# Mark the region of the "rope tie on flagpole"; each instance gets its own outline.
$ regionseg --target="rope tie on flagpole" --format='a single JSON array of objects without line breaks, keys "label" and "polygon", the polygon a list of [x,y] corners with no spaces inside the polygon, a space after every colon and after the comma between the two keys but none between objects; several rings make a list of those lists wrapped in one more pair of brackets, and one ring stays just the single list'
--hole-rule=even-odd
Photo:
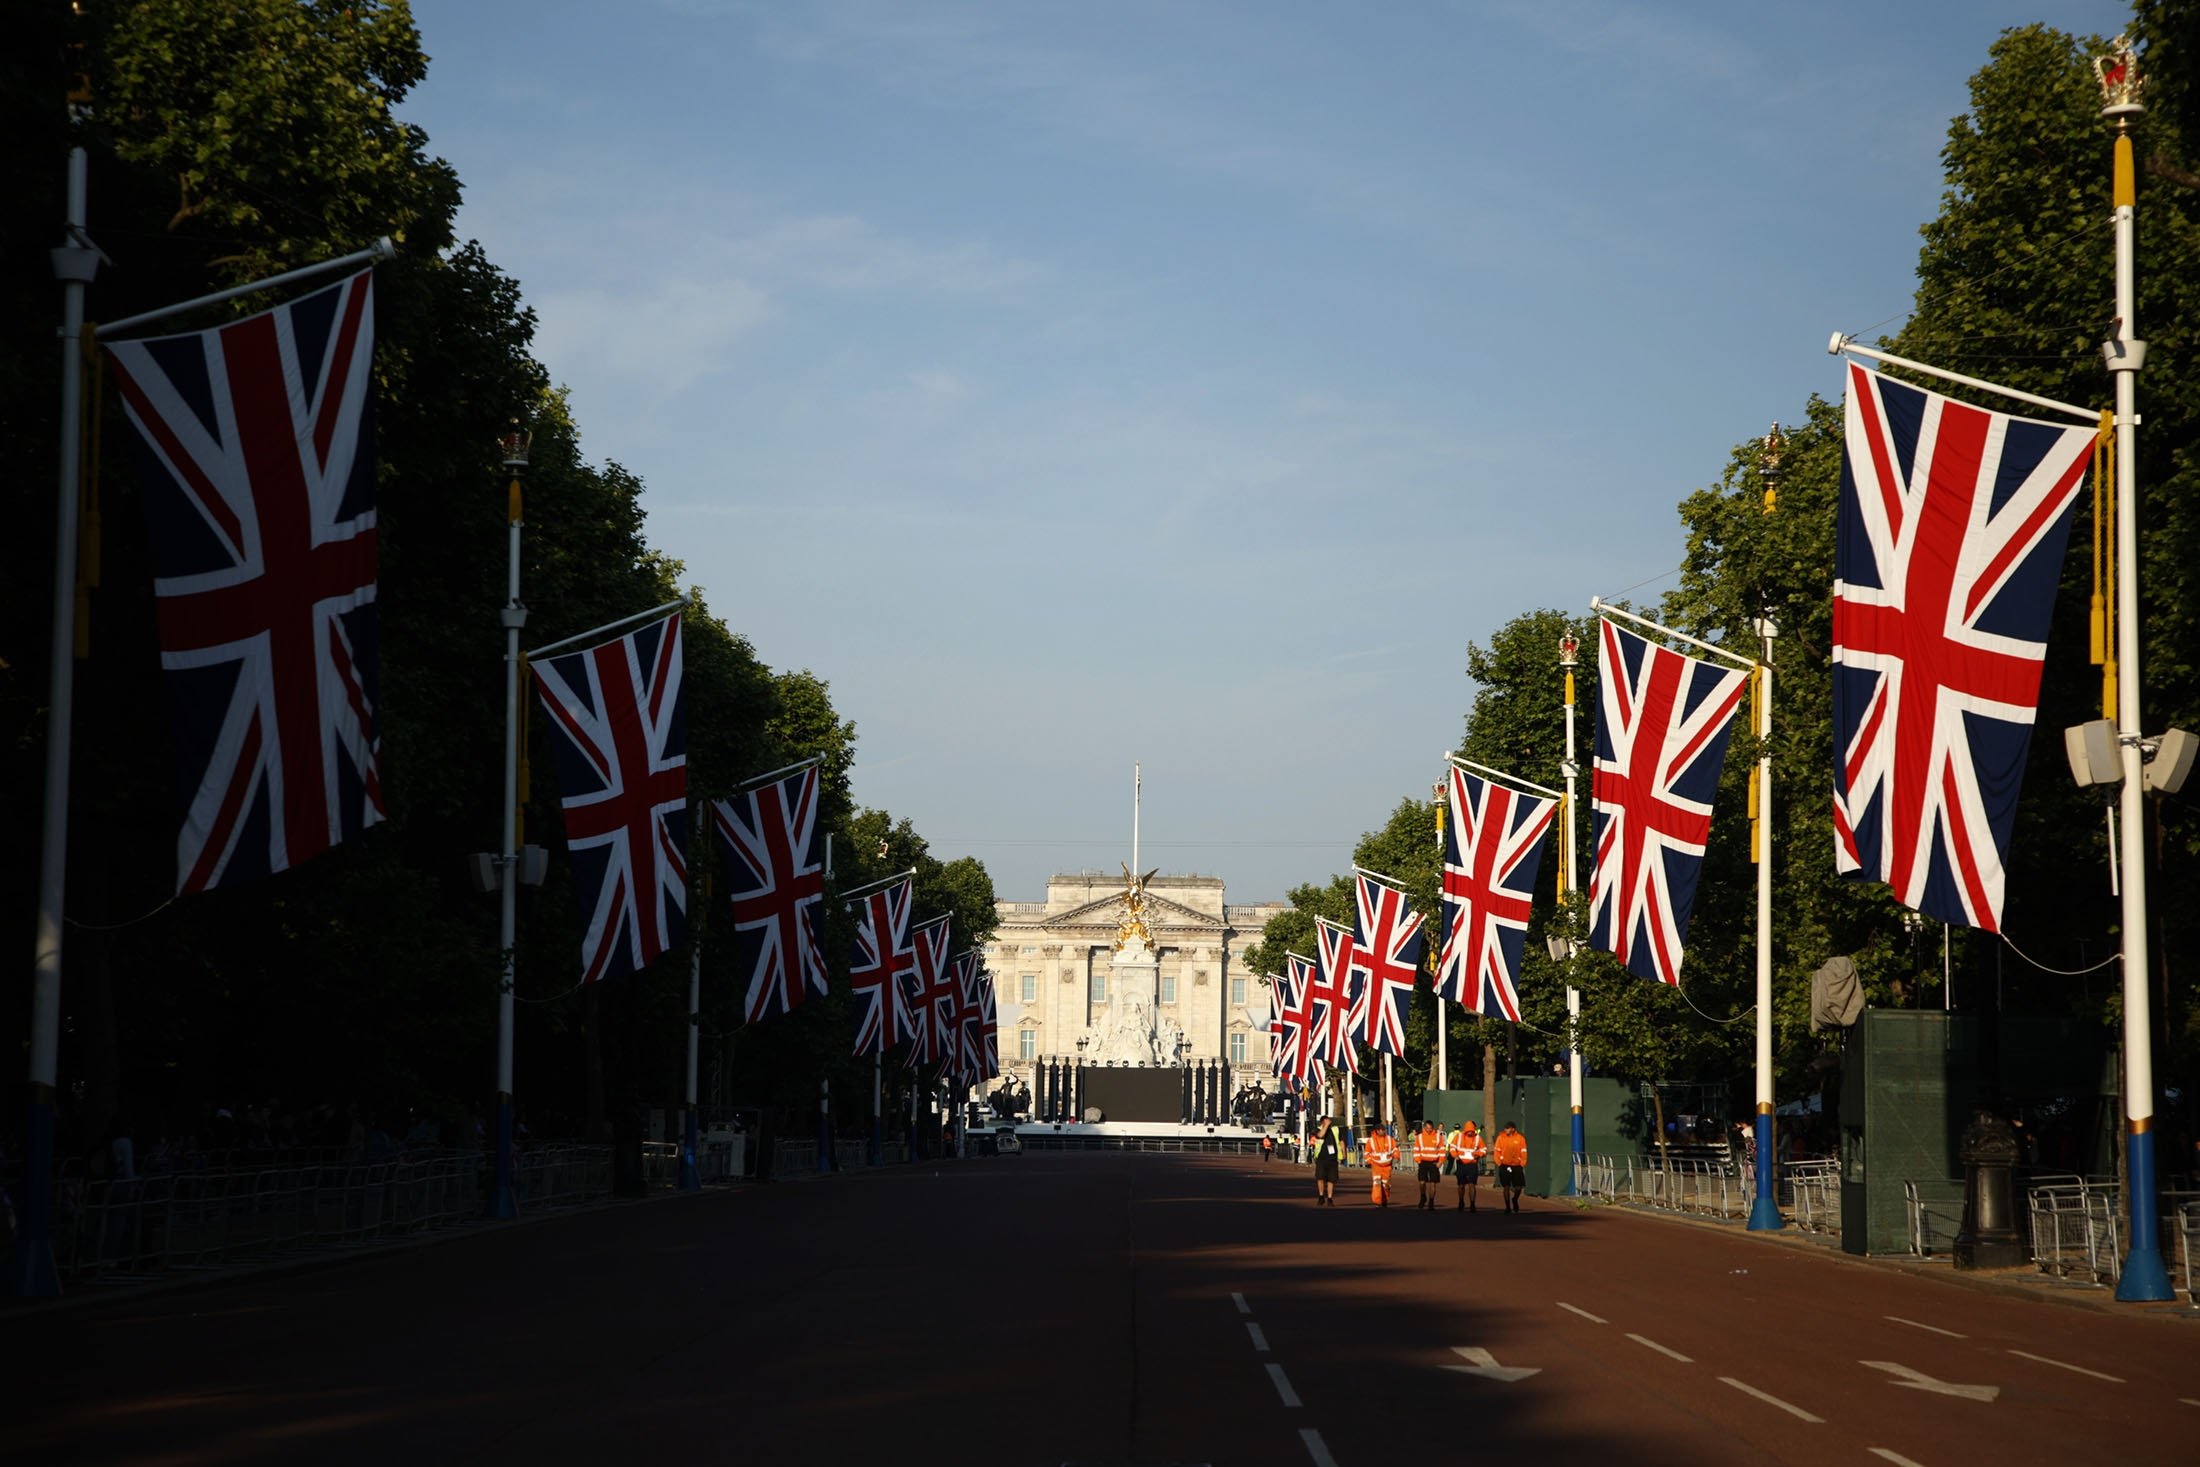
[{"label": "rope tie on flagpole", "polygon": [[571,987],[556,994],[541,998],[530,998],[519,995],[515,990],[512,996],[515,1002],[521,1003],[540,1004],[554,1002],[570,995],[586,985],[587,981],[585,977]]},{"label": "rope tie on flagpole", "polygon": [[2036,970],[2058,976],[2083,976],[2120,963],[2122,959],[2120,953],[2113,954],[2102,961],[2083,968],[2066,970],[2053,967],[2037,961],[2025,953],[2005,934],[1998,934],[2005,946],[2023,961]]},{"label": "rope tie on flagpole", "polygon": [[118,931],[131,927],[150,919],[172,904],[177,899],[172,895],[141,915],[118,923],[88,923],[72,917],[64,917],[65,924],[77,930],[95,932]]}]

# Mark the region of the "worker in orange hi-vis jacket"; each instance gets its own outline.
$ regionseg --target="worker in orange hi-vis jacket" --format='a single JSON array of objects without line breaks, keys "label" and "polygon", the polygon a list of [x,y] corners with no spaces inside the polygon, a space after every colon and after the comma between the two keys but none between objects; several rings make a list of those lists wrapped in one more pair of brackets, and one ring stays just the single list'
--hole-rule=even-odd
[{"label": "worker in orange hi-vis jacket", "polygon": [[1470,1119],[1452,1133],[1448,1147],[1458,1185],[1458,1210],[1478,1211],[1477,1198],[1479,1177],[1488,1149],[1475,1123]]},{"label": "worker in orange hi-vis jacket", "polygon": [[1371,1171],[1371,1199],[1376,1206],[1385,1207],[1389,1205],[1392,1171],[1398,1155],[1397,1148],[1385,1128],[1378,1126],[1373,1129],[1367,1141],[1365,1156]]},{"label": "worker in orange hi-vis jacket", "polygon": [[1508,1121],[1498,1135],[1492,1149],[1507,1213],[1520,1212],[1520,1200],[1524,1185],[1524,1174],[1528,1159],[1527,1140],[1514,1123]]},{"label": "worker in orange hi-vis jacket", "polygon": [[1441,1167],[1446,1151],[1445,1139],[1432,1120],[1426,1119],[1413,1139],[1413,1151],[1419,1186],[1419,1209],[1435,1210],[1437,1190],[1441,1176]]}]

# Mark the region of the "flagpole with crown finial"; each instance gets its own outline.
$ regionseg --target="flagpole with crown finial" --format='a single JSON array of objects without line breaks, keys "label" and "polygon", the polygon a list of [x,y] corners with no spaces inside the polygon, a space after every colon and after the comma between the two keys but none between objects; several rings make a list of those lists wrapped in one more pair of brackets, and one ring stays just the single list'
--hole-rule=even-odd
[{"label": "flagpole with crown finial", "polygon": [[2159,1301],[2174,1298],[2159,1246],[2150,1030],[2143,768],[2140,690],[2136,476],[2136,376],[2144,362],[2145,344],[2135,333],[2135,171],[2131,127],[2144,110],[2139,99],[2143,84],[2128,37],[2117,37],[2113,58],[2096,58],[2094,66],[2103,94],[2102,114],[2114,128],[2113,185],[2116,315],[2102,355],[2115,383],[2116,485],[2117,721],[2123,776],[2120,797],[2122,971],[2129,1246],[2115,1295],[2123,1301]]}]

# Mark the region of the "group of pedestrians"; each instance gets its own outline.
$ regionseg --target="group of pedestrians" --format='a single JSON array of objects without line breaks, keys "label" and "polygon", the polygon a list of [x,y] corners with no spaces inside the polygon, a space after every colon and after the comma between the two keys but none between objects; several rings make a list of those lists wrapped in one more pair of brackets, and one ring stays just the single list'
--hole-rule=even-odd
[{"label": "group of pedestrians", "polygon": [[[1417,1210],[1440,1210],[1439,1190],[1447,1164],[1457,1184],[1456,1210],[1478,1212],[1478,1185],[1485,1160],[1495,1165],[1505,1213],[1519,1212],[1528,1157],[1526,1136],[1509,1120],[1492,1143],[1487,1145],[1471,1119],[1447,1133],[1428,1120],[1408,1139],[1418,1185]],[[1317,1206],[1334,1206],[1336,1185],[1344,1151],[1343,1135],[1331,1117],[1323,1116],[1307,1146],[1314,1164]],[[1371,1175],[1371,1204],[1386,1208],[1390,1205],[1393,1173],[1402,1156],[1402,1146],[1380,1125],[1370,1132],[1363,1153]]]}]

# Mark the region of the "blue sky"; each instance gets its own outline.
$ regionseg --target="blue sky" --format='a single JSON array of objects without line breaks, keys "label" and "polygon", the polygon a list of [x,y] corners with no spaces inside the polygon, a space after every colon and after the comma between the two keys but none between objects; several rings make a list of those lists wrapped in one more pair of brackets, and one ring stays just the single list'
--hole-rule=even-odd
[{"label": "blue sky", "polygon": [[1683,551],[1675,504],[1720,473],[1732,446],[1839,386],[1826,335],[1891,329],[1908,309],[1920,227],[1937,209],[1945,131],[1999,30],[2038,19],[2076,33],[2113,33],[2129,12],[2115,3],[1579,4],[1046,3],[414,0],[432,70],[403,108],[467,186],[459,228],[520,282],[539,316],[538,353],[570,392],[587,454],[643,476],[650,534],[772,666],[815,669],[860,733],[857,799],[911,819],[941,857],[980,856],[1003,896],[1035,899],[1047,873],[1128,859],[1131,763],[1144,761],[1146,865],[1221,874],[1244,901],[1344,869],[1356,838],[1434,780],[1471,699],[1464,650],[1522,611],[1667,586]]}]

